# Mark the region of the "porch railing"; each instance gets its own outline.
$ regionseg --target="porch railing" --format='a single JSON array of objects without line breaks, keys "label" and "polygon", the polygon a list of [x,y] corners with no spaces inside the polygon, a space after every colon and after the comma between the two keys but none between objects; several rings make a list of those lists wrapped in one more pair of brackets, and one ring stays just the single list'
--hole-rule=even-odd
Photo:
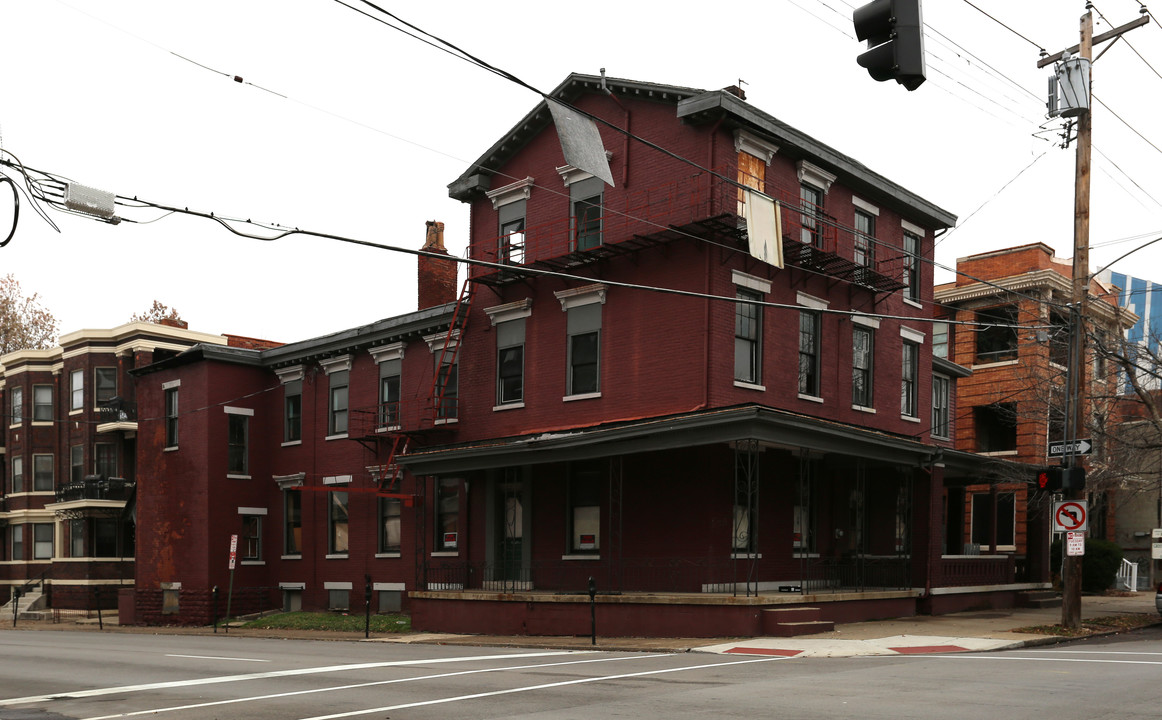
[{"label": "porch railing", "polygon": [[941,565],[940,585],[962,587],[967,586],[1012,584],[1016,577],[1016,558],[1012,555],[982,555],[980,556],[962,556],[942,557]]}]

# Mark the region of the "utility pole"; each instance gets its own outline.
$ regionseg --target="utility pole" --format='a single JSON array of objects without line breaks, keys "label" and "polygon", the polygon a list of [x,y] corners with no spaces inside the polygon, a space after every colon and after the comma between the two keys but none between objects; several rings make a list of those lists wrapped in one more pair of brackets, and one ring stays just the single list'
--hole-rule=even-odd
[{"label": "utility pole", "polygon": [[[1075,468],[1077,461],[1074,451],[1079,429],[1083,425],[1086,407],[1086,335],[1085,324],[1089,284],[1089,251],[1092,112],[1092,71],[1093,45],[1118,38],[1122,34],[1149,21],[1147,15],[1094,38],[1091,6],[1087,3],[1087,12],[1080,19],[1080,45],[1038,61],[1038,68],[1043,67],[1075,51],[1090,65],[1088,85],[1084,89],[1086,96],[1085,110],[1078,113],[1075,186],[1074,238],[1072,274],[1071,341],[1067,384],[1066,451],[1064,459],[1067,468]],[[1065,555],[1063,559],[1062,593],[1063,597],[1061,625],[1074,630],[1080,626],[1081,604],[1082,557]],[[1085,500],[1085,490],[1072,487],[1065,491],[1066,500]]]}]

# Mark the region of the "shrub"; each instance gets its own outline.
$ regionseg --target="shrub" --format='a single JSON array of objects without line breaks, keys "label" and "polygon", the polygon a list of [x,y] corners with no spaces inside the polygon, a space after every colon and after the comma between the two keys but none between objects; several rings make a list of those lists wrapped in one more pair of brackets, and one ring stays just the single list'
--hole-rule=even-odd
[{"label": "shrub", "polygon": [[[1099,539],[1087,538],[1085,542],[1085,553],[1082,564],[1082,592],[1100,593],[1112,587],[1123,558],[1122,549],[1115,543]],[[1062,542],[1054,540],[1051,547],[1051,566],[1055,575],[1060,567],[1062,558]]]}]

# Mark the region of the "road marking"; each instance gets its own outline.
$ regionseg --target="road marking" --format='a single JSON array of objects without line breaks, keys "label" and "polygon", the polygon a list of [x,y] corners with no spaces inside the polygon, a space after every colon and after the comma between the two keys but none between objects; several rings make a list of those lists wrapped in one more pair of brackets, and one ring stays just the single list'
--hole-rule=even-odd
[{"label": "road marking", "polygon": [[180,706],[153,709],[89,718],[84,720],[106,720],[143,715],[151,715],[164,712],[197,709],[220,705],[282,698],[310,694],[355,689],[383,685],[403,683],[485,673],[544,668],[549,667],[590,663],[648,659],[668,656],[668,654],[621,656],[550,663],[543,663],[520,666],[510,666],[444,673],[432,675],[388,680],[311,689],[209,702]]},{"label": "road marking", "polygon": [[1029,662],[1058,662],[1081,663],[1118,664],[1162,665],[1162,661],[1105,660],[1077,658],[1057,658],[1047,657],[1041,658],[1022,656],[1013,657],[1009,656],[967,655],[902,655],[900,656],[879,656],[883,657],[899,657],[922,658],[951,659],[970,660],[975,659],[990,660],[1013,660]]},{"label": "road marking", "polygon": [[548,657],[593,652],[589,651],[548,651],[544,652],[504,654],[403,661],[394,661],[327,666],[212,677],[124,686],[116,686],[34,696],[0,699],[0,707],[24,703],[36,703],[59,699],[76,699],[131,692],[139,692],[151,690],[235,682],[282,677],[398,666],[407,666],[476,661],[486,661],[515,658]]},{"label": "road marking", "polygon": [[480,693],[402,704],[307,718],[301,720],[332,720],[410,708],[450,703],[496,696],[582,684],[670,673],[735,665],[770,662],[784,660],[784,657],[765,657],[754,659],[683,667],[571,680],[503,690]]},{"label": "road marking", "polygon": [[167,654],[166,657],[198,659],[223,660],[247,662],[270,662],[270,660],[232,657],[212,656],[184,655],[182,654]]},{"label": "road marking", "polygon": [[1100,651],[1078,650],[1023,650],[1020,652],[1041,653],[1081,654],[1129,655],[1144,655],[1149,656],[1162,655],[1162,652],[1144,652],[1122,651]]}]

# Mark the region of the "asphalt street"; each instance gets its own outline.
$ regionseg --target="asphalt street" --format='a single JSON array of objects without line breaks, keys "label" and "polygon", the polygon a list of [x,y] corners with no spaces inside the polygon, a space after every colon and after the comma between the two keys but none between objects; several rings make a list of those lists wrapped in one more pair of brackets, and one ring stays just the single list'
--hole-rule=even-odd
[{"label": "asphalt street", "polygon": [[780,717],[809,718],[1027,718],[1063,720],[1102,718],[1158,718],[1162,697],[1162,627],[1129,634],[1045,647],[989,652],[832,658],[726,655],[707,653],[652,653],[261,639],[232,637],[2,631],[0,635],[0,720],[104,719],[128,717],[189,718],[269,718],[315,720],[338,718],[633,718]]}]

